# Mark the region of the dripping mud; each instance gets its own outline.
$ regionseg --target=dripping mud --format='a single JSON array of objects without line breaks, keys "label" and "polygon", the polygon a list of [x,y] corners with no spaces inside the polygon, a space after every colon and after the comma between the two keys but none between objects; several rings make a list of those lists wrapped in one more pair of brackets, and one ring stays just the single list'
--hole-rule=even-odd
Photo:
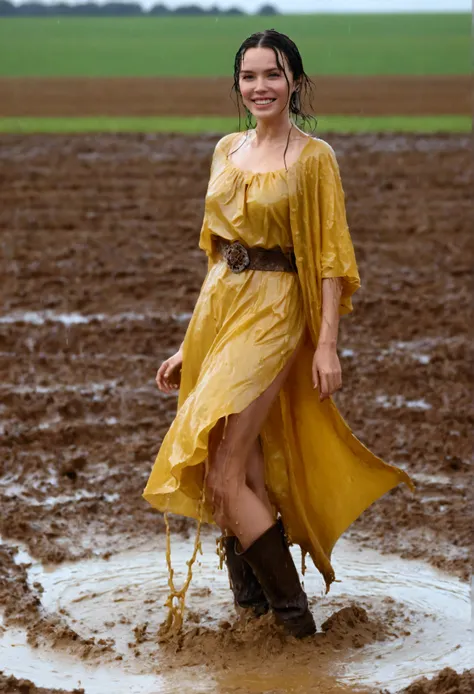
[{"label": "dripping mud", "polygon": [[[409,470],[418,486],[414,495],[400,486],[365,512],[339,542],[334,557],[338,580],[326,597],[316,572],[309,567],[305,580],[318,626],[316,638],[298,645],[284,638],[268,617],[256,623],[233,611],[226,574],[218,570],[214,530],[207,529],[191,586],[185,632],[165,644],[157,638],[166,592],[163,521],[140,497],[161,439],[173,417],[177,399],[158,394],[153,380],[158,366],[181,341],[205,272],[205,260],[197,248],[210,156],[216,138],[173,136],[1,136],[0,226],[2,242],[0,340],[1,545],[0,550],[0,692],[84,691],[88,694],[179,692],[245,693],[403,691],[416,694],[472,691],[469,669],[469,453],[470,403],[466,324],[471,161],[466,139],[460,136],[327,136],[338,153],[363,286],[355,301],[355,316],[343,321],[340,342],[345,386],[336,401],[357,435],[380,456]],[[184,576],[194,537],[194,524],[173,517],[173,557],[178,577]]]}]

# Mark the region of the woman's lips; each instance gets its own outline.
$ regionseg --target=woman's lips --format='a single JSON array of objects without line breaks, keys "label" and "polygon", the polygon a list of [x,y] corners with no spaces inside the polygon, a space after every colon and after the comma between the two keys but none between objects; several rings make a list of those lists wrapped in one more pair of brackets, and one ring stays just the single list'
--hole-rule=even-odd
[{"label": "woman's lips", "polygon": [[252,100],[254,105],[260,108],[264,107],[269,106],[276,101],[275,97],[270,99],[262,99]]}]

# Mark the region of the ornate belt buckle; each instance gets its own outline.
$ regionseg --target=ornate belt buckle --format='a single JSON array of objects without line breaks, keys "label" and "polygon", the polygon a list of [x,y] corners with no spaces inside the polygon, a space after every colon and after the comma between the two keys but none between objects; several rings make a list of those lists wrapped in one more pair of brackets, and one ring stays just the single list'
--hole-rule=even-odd
[{"label": "ornate belt buckle", "polygon": [[223,254],[229,268],[235,273],[240,273],[248,267],[250,263],[250,259],[249,254],[245,246],[238,241],[234,241],[227,246]]}]

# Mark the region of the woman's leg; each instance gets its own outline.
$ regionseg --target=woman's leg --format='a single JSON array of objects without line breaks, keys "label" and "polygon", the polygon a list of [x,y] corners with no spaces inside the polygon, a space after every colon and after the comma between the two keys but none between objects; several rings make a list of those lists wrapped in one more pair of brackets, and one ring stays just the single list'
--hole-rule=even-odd
[{"label": "woman's leg", "polygon": [[[241,413],[229,416],[226,428],[219,422],[209,453],[209,469],[207,482],[216,522],[238,538],[241,548],[235,547],[236,538],[226,538],[233,542],[235,559],[245,561],[252,570],[256,588],[261,589],[277,620],[291,635],[301,638],[314,634],[316,629],[312,615],[287,543],[281,521],[276,522],[265,490],[261,451],[258,437],[269,410],[284,382],[298,353],[298,348],[285,367],[265,392],[261,395]],[[248,597],[245,589],[249,579],[249,573],[242,580],[233,585],[230,572],[237,603],[242,596]],[[260,600],[256,600],[254,591],[250,591],[250,600],[240,600],[240,604],[266,609],[266,604],[260,593]],[[234,569],[234,574],[240,579],[240,570],[244,564],[240,562]],[[250,477],[246,466],[250,466]]]},{"label": "woman's leg", "polygon": [[[234,595],[235,604],[240,608],[249,609],[258,617],[268,612],[269,606],[267,599],[260,584],[248,562],[238,554],[238,539],[228,530],[223,540],[225,559],[229,574],[230,585]],[[273,510],[268,497],[265,484],[264,458],[259,436],[255,441],[248,458],[246,468],[246,484],[273,514]]]},{"label": "woman's leg", "polygon": [[[251,490],[264,504],[271,514],[273,514],[273,508],[269,499],[265,483],[265,466],[263,452],[259,436],[253,444],[248,457],[246,467],[246,484]],[[220,441],[224,427],[224,420],[220,420],[211,431],[209,439],[209,453],[211,460],[213,459]],[[231,536],[232,532],[229,528],[226,528],[224,523],[221,530]]]},{"label": "woman's leg", "polygon": [[273,516],[274,511],[272,505],[269,499],[265,481],[265,464],[260,436],[256,438],[251,450],[247,461],[246,472],[246,484],[264,504]]},{"label": "woman's leg", "polygon": [[236,535],[245,550],[259,537],[274,524],[274,517],[270,505],[259,486],[260,493],[256,493],[247,483],[247,464],[253,451],[254,456],[258,436],[272,404],[280,391],[299,352],[297,347],[285,366],[267,389],[241,413],[229,415],[224,432],[224,422],[220,419],[212,433],[209,449],[209,468],[207,483],[216,523],[224,530]]}]

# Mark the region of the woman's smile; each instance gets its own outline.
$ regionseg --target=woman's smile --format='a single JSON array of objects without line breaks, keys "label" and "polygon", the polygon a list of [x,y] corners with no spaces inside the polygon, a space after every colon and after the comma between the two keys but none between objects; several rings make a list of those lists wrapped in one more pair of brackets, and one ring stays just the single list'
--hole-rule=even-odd
[{"label": "woman's smile", "polygon": [[276,100],[275,98],[267,98],[265,99],[259,98],[252,100],[255,105],[256,106],[260,108],[269,106],[269,105],[273,104]]}]

